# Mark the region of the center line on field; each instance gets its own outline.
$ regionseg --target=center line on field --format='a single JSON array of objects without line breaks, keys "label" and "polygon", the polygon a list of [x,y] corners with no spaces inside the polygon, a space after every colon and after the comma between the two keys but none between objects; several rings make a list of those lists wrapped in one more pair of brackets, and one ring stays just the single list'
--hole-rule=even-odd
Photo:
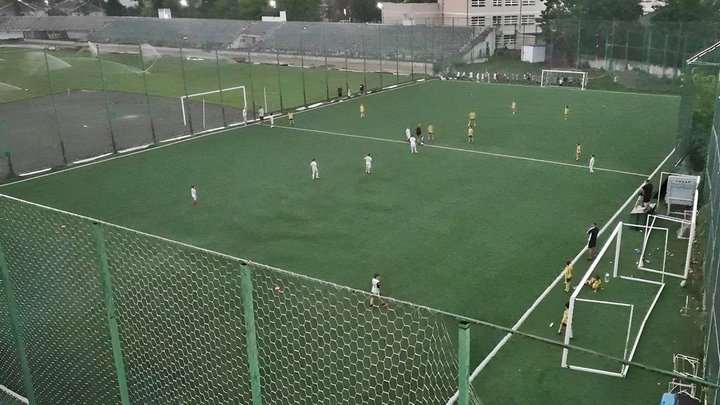
[{"label": "center line on field", "polygon": [[[584,169],[588,170],[588,166],[562,162],[512,155],[476,150],[459,148],[437,145],[424,144],[423,147],[442,149],[468,153],[472,153],[496,157],[520,160],[557,165]],[[333,135],[354,138],[364,139],[403,144],[408,144],[405,141],[350,134],[328,131],[312,129],[285,126],[281,125],[274,125],[277,127],[293,130]],[[594,170],[635,176],[639,177],[648,178],[647,174],[637,173],[619,170],[595,167]]]}]

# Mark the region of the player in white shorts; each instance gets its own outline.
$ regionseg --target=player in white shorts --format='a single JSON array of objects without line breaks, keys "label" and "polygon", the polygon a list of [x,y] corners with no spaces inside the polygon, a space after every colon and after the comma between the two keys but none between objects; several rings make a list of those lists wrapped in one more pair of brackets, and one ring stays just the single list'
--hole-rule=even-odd
[{"label": "player in white shorts", "polygon": [[412,154],[417,154],[417,139],[413,136],[411,135],[409,139],[411,151]]},{"label": "player in white shorts", "polygon": [[371,307],[375,307],[379,306],[374,303],[376,298],[380,304],[381,302],[383,306],[387,307],[388,305],[387,303],[383,303],[380,297],[381,294],[380,289],[380,274],[376,272],[373,276],[371,283],[371,290],[370,303]]},{"label": "player in white shorts", "polygon": [[411,133],[410,128],[406,128],[405,134],[406,138],[406,139],[409,143],[411,137]]},{"label": "player in white shorts", "polygon": [[198,206],[198,200],[197,191],[194,186],[193,184],[191,187],[191,192],[192,204],[193,208],[199,207]]},{"label": "player in white shorts", "polygon": [[319,179],[319,172],[316,160],[314,159],[313,158],[310,164],[311,170],[311,175],[313,180],[318,179]]},{"label": "player in white shorts", "polygon": [[365,164],[365,173],[370,174],[371,172],[372,162],[372,158],[370,153],[368,153],[368,155],[364,158]]}]

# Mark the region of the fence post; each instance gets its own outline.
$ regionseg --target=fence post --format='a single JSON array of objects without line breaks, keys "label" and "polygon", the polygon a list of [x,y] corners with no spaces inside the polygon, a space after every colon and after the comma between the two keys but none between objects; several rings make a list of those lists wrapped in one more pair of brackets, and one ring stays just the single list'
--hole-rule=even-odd
[{"label": "fence post", "polygon": [[112,125],[111,113],[109,105],[107,91],[105,86],[104,75],[103,71],[102,64],[101,50],[99,44],[94,44],[97,48],[98,60],[98,64],[101,82],[102,90],[105,102],[105,107],[107,118],[108,123],[108,127],[110,134],[113,151],[115,154],[118,151]]},{"label": "fence post", "polygon": [[279,99],[280,105],[280,112],[284,111],[283,99],[282,92],[282,86],[280,76],[280,67],[279,50],[276,50],[276,73],[278,84]]},{"label": "fence post", "polygon": [[[251,100],[252,104],[253,119],[257,118],[256,117],[256,108],[254,92],[254,87],[252,73],[252,69],[251,52],[249,47],[247,51],[248,57],[247,63],[248,67],[248,73],[250,85]],[[266,112],[267,110],[267,106],[265,106]]]},{"label": "fence post", "polygon": [[61,129],[59,118],[56,105],[54,98],[54,93],[52,83],[51,73],[48,60],[47,49],[43,50],[45,64],[48,80],[48,86],[50,93],[52,107],[60,146],[64,165],[68,164],[64,142],[62,138]]},{"label": "fence post", "polygon": [[151,104],[146,75],[148,67],[145,66],[145,62],[143,56],[142,45],[138,45],[139,55],[140,61],[142,68],[142,75],[144,90],[146,107],[147,107],[148,114],[153,142],[155,145],[159,144],[156,133],[153,120]]},{"label": "fence post", "polygon": [[11,329],[14,338],[19,359],[23,382],[24,393],[30,405],[36,405],[32,380],[29,365],[26,354],[24,341],[21,329],[14,291],[14,285],[11,278],[4,252],[0,245],[0,275],[4,284],[5,290],[5,297],[8,308],[8,312]]},{"label": "fence post", "polygon": [[253,291],[251,269],[245,262],[241,262],[241,286],[247,347],[247,352],[253,405],[262,405],[261,387],[259,357],[257,347],[256,330],[253,297]]},{"label": "fence post", "polygon": [[223,96],[223,88],[220,71],[219,56],[218,49],[215,49],[215,53],[216,71],[218,87],[220,97],[221,111],[222,115],[223,127],[227,127],[228,126],[226,118],[225,108],[225,104]]},{"label": "fence post", "polygon": [[190,105],[190,101],[188,97],[188,91],[187,80],[184,65],[184,61],[183,48],[179,48],[181,73],[183,77],[184,94],[186,102],[183,108],[187,109],[187,124],[189,127],[191,135],[194,133],[193,129],[191,108]]},{"label": "fence post", "polygon": [[581,64],[580,49],[581,40],[581,36],[582,22],[578,21],[577,41],[576,52],[576,69],[579,69]]},{"label": "fence post", "polygon": [[105,306],[108,325],[110,333],[113,356],[114,363],[118,379],[118,385],[120,396],[121,404],[126,405],[130,405],[129,395],[128,390],[118,326],[116,316],[116,311],[114,303],[112,282],[107,261],[107,256],[105,246],[105,241],[102,229],[98,223],[93,223],[93,232],[96,244],[95,249],[97,264],[100,271],[104,302]]},{"label": "fence post", "polygon": [[464,321],[459,322],[458,335],[458,372],[459,394],[458,405],[469,405],[470,396],[469,377],[469,366],[470,344],[470,336],[469,323]]}]

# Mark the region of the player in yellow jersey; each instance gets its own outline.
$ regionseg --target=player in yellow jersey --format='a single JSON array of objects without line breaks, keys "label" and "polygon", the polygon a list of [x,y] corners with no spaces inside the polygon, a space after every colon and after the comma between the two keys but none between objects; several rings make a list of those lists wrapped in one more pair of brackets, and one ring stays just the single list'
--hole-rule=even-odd
[{"label": "player in yellow jersey", "polygon": [[288,119],[291,126],[294,126],[294,114],[292,110],[291,110],[289,111],[288,112]]},{"label": "player in yellow jersey", "polygon": [[432,124],[430,122],[427,128],[428,137],[428,141],[433,141],[435,140],[434,133],[434,128]]},{"label": "player in yellow jersey", "polygon": [[[562,317],[561,323],[557,333],[561,335],[563,328],[566,328],[569,318],[569,302],[565,304],[565,308]],[[572,331],[570,331],[570,336],[571,340],[573,338],[572,333]]]},{"label": "player in yellow jersey", "polygon": [[511,106],[511,110],[513,115],[515,115],[517,110],[517,106],[516,101],[513,100]]},{"label": "player in yellow jersey", "polygon": [[565,292],[569,292],[574,268],[571,262],[570,260],[566,261],[565,266],[563,271],[565,286]]},{"label": "player in yellow jersey", "polygon": [[360,118],[365,118],[365,107],[363,103],[361,103],[359,108],[360,110]]},{"label": "player in yellow jersey", "polygon": [[582,147],[579,142],[578,144],[577,142],[576,149],[576,157],[575,161],[579,161],[580,157],[582,153]]},{"label": "player in yellow jersey", "polygon": [[567,120],[569,115],[570,110],[568,105],[567,104],[564,108],[564,119]]},{"label": "player in yellow jersey", "polygon": [[596,294],[598,290],[602,289],[602,283],[601,279],[597,276],[593,275],[586,282],[587,286],[588,285]]},{"label": "player in yellow jersey", "polygon": [[467,143],[473,143],[474,133],[473,127],[471,126],[469,126],[468,129],[468,134],[467,132],[468,139]]},{"label": "player in yellow jersey", "polygon": [[474,110],[473,110],[469,113],[468,117],[469,117],[468,127],[475,127],[476,123],[476,114]]}]

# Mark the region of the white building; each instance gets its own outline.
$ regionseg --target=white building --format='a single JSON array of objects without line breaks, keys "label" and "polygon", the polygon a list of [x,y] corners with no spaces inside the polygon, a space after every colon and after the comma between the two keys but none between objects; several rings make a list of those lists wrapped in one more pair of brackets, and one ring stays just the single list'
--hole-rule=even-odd
[{"label": "white building", "polygon": [[545,7],[543,0],[439,0],[439,3],[382,3],[382,24],[402,24],[406,25],[421,24],[489,27],[496,26],[496,43],[497,47],[519,48],[521,44],[534,44],[535,36],[540,30],[537,21]]}]

